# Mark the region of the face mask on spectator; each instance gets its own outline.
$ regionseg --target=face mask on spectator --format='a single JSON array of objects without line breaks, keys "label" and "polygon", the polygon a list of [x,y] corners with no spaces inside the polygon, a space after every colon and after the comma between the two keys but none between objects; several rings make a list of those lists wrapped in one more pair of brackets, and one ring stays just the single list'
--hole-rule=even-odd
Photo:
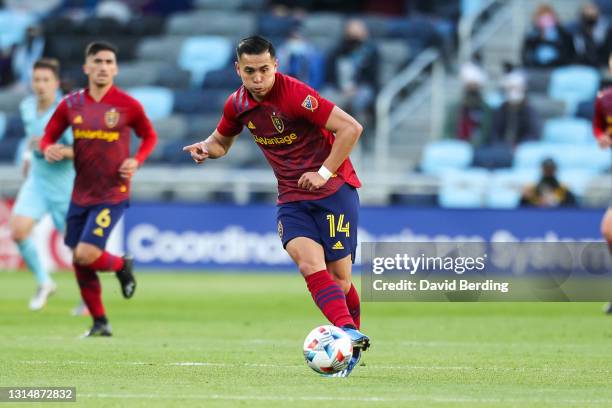
[{"label": "face mask on spectator", "polygon": [[597,23],[598,19],[598,16],[594,15],[590,15],[588,14],[582,16],[582,21],[585,26],[590,28],[594,27]]}]

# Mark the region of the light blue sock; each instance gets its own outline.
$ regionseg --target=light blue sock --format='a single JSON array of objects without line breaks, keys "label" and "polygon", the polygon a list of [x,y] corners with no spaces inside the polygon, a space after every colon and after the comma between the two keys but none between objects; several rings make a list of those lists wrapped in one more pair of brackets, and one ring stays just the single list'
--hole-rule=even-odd
[{"label": "light blue sock", "polygon": [[48,271],[44,268],[40,260],[34,243],[31,238],[28,238],[18,243],[18,247],[21,254],[26,263],[29,268],[34,274],[36,278],[39,285],[47,283],[51,281]]}]

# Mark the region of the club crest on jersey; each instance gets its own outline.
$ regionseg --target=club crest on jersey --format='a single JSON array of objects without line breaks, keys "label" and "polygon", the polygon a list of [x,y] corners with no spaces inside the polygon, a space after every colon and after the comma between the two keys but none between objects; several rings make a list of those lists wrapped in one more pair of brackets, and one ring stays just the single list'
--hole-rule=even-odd
[{"label": "club crest on jersey", "polygon": [[278,132],[278,133],[282,133],[284,130],[284,124],[281,118],[280,118],[274,114],[272,114],[271,117],[272,122],[275,128]]},{"label": "club crest on jersey", "polygon": [[104,116],[105,123],[108,128],[112,128],[116,126],[118,124],[120,115],[118,111],[114,108],[112,108],[112,109],[106,112]]},{"label": "club crest on jersey", "polygon": [[301,106],[308,110],[312,112],[318,108],[318,100],[314,97],[310,95],[307,95]]}]

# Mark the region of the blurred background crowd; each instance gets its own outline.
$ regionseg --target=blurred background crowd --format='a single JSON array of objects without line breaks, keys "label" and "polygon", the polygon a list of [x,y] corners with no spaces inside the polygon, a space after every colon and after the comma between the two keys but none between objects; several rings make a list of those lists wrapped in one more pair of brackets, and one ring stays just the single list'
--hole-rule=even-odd
[{"label": "blurred background crowd", "polygon": [[180,147],[206,137],[216,126],[225,99],[240,83],[233,66],[235,42],[251,34],[263,34],[276,45],[281,71],[305,81],[365,124],[365,132],[353,159],[365,182],[364,203],[426,206],[511,208],[519,206],[606,206],[612,187],[610,177],[611,153],[597,148],[591,129],[595,95],[608,81],[608,57],[612,48],[612,0],[583,1],[563,0],[541,3],[522,0],[369,0],[353,1],[331,0],[175,0],[0,0],[0,195],[13,197],[20,182],[20,147],[25,133],[17,107],[30,90],[30,67],[39,57],[54,57],[60,60],[63,91],[87,85],[82,70],[84,45],[97,38],[110,41],[119,47],[120,73],[115,82],[142,102],[160,137],[160,143],[134,185],[135,199],[274,202],[274,182],[263,157],[249,136],[239,138],[230,156],[212,165],[209,174],[195,168]]}]

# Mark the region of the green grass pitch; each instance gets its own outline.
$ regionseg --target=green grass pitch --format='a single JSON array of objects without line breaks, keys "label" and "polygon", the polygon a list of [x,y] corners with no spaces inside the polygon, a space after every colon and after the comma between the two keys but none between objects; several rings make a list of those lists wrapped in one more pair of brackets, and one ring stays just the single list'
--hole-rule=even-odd
[{"label": "green grass pitch", "polygon": [[76,386],[77,404],[48,404],[44,406],[127,407],[173,406],[238,407],[304,407],[323,406],[381,407],[612,407],[612,316],[603,315],[600,304],[472,303],[363,303],[363,330],[372,337],[373,345],[349,379],[320,378],[305,365],[301,350],[303,339],[310,329],[325,322],[306,291],[304,281],[296,274],[235,274],[207,273],[197,274],[139,273],[137,294],[130,300],[121,299],[117,280],[111,275],[102,276],[107,310],[114,332],[114,338],[77,339],[90,324],[89,318],[69,316],[70,309],[76,304],[78,293],[73,277],[67,273],[56,274],[60,289],[41,313],[28,312],[27,302],[34,289],[34,282],[27,272],[1,272],[0,283],[0,386]]}]

